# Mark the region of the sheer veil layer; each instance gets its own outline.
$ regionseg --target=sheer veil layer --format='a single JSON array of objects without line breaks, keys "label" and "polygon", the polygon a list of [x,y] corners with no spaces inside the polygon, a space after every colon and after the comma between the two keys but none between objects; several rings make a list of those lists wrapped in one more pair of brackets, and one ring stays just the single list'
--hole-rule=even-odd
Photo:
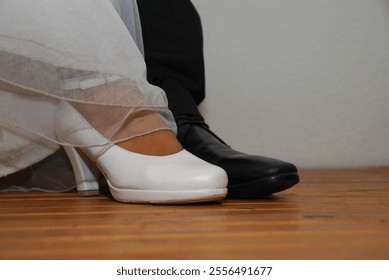
[{"label": "sheer veil layer", "polygon": [[[64,102],[71,104],[88,124],[102,134],[108,143],[92,143],[96,145],[115,143],[154,131],[164,129],[176,130],[174,120],[168,108],[165,94],[161,89],[151,85],[146,80],[146,66],[142,55],[143,49],[141,29],[136,0],[0,0],[0,178],[22,170],[29,177],[22,183],[1,183],[0,190],[27,189],[65,190],[74,186],[73,176],[62,170],[70,170],[61,152],[57,152],[61,145],[82,146],[86,144],[58,139],[55,130],[55,122],[59,106]],[[62,179],[54,180],[47,177],[49,168],[56,169],[50,174],[65,174]]]}]

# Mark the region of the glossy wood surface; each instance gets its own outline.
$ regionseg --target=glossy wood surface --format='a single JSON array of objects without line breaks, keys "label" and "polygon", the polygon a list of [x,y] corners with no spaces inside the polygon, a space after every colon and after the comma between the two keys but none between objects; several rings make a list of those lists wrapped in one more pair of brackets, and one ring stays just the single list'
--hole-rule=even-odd
[{"label": "glossy wood surface", "polygon": [[64,193],[16,193],[0,194],[0,259],[389,259],[389,168],[371,168],[367,169],[336,169],[300,170],[301,182],[293,188],[268,198],[256,200],[225,200],[221,203],[173,206],[134,205],[115,202],[109,196],[79,197],[76,192]]}]

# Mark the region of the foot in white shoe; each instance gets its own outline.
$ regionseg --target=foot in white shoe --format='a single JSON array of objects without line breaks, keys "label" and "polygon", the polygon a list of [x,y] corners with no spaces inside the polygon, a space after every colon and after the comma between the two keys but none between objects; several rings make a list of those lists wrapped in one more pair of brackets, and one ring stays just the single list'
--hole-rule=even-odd
[{"label": "foot in white shoe", "polygon": [[[208,163],[183,150],[172,155],[160,156],[143,155],[129,151],[111,143],[89,125],[87,121],[68,103],[62,102],[56,120],[56,132],[59,140],[66,143],[80,145],[82,150],[99,168],[106,178],[112,194],[115,199],[123,202],[146,203],[187,203],[220,200],[227,194],[227,176],[224,170]],[[96,188],[97,177],[93,182],[92,178],[95,173],[91,164],[85,164],[85,157],[78,157],[73,147],[67,147],[67,151],[73,167],[79,190],[82,186],[84,191],[89,187]],[[88,184],[81,184],[87,180]]]}]

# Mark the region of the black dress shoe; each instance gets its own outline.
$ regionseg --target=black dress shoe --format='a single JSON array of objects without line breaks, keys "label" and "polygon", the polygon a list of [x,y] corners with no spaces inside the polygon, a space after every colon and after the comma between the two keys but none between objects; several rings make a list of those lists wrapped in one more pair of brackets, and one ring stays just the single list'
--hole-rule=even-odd
[{"label": "black dress shoe", "polygon": [[222,168],[226,171],[229,180],[227,198],[244,199],[249,199],[258,198],[282,191],[291,187],[299,182],[299,178],[296,167],[293,164],[275,159],[260,156],[250,155],[234,150],[226,144],[209,129],[207,125],[199,120],[198,123],[178,121],[178,139],[184,148],[193,154],[206,161]]}]

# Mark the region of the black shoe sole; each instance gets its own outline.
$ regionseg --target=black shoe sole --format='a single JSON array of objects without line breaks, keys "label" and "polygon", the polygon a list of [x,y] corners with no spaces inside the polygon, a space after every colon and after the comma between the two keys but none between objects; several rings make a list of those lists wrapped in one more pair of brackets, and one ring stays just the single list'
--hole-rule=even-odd
[{"label": "black shoe sole", "polygon": [[299,182],[299,175],[296,173],[289,173],[285,174],[278,174],[280,175],[266,177],[256,180],[241,184],[229,185],[228,188],[228,193],[226,198],[233,199],[254,199],[259,198],[273,194],[290,188]]}]

